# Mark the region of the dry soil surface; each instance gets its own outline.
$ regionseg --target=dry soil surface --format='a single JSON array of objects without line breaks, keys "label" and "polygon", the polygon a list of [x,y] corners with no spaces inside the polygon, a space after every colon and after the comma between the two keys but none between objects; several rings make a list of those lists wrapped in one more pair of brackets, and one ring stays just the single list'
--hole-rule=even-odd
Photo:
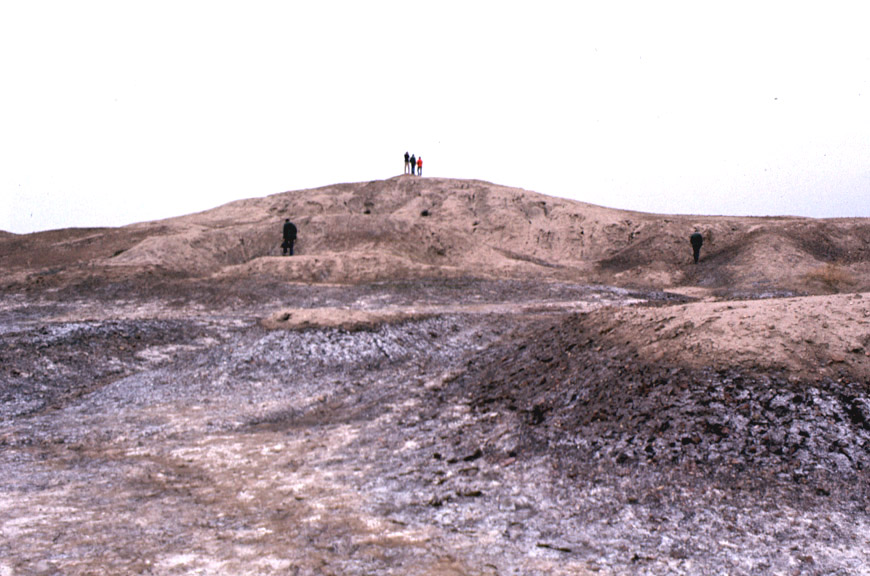
[{"label": "dry soil surface", "polygon": [[[666,216],[620,212],[479,182],[402,177],[247,200],[189,217],[116,229],[58,231],[0,239],[0,531],[0,576],[27,574],[843,574],[870,574],[870,514],[867,510],[870,456],[870,248],[867,221]],[[283,258],[273,233],[287,215],[300,226],[299,257]],[[693,266],[686,236],[697,226],[706,236],[701,263]]]}]

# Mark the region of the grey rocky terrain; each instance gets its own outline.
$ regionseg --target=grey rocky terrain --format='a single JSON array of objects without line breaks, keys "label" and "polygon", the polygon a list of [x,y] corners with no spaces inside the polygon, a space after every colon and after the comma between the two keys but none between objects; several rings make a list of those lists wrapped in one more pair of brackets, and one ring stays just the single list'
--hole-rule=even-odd
[{"label": "grey rocky terrain", "polygon": [[[602,287],[510,281],[450,280],[325,287],[268,285],[246,295],[240,287],[227,307],[215,306],[202,286],[203,303],[164,287],[138,303],[104,293],[101,298],[2,299],[2,426],[0,430],[0,574],[870,574],[867,484],[868,397],[862,382],[798,387],[782,374],[700,371],[679,366],[638,362],[630,347],[615,348],[599,336],[578,302],[593,308],[682,303],[679,296]],[[421,300],[454,310],[350,329],[312,326],[303,329],[267,330],[261,324],[261,305],[371,309],[410,305]]]}]

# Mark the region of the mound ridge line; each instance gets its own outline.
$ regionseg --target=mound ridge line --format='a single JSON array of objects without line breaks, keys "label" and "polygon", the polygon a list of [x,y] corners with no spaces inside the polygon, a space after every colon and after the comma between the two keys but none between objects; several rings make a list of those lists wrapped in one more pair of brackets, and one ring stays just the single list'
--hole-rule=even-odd
[{"label": "mound ridge line", "polygon": [[[870,220],[864,218],[819,220],[795,217],[749,217],[662,215],[612,209],[480,181],[401,176],[385,180],[335,185],[237,201],[201,213],[118,228],[58,230],[26,235],[0,235],[0,265],[7,273],[4,283],[81,281],[83,277],[120,279],[147,275],[196,278],[230,278],[266,276],[289,282],[340,284],[422,278],[478,277],[483,278],[533,278],[661,289],[693,289],[717,296],[817,294],[870,291]],[[280,257],[280,224],[289,217],[299,226],[298,257]],[[688,236],[697,228],[706,236],[699,266],[692,265]]]}]

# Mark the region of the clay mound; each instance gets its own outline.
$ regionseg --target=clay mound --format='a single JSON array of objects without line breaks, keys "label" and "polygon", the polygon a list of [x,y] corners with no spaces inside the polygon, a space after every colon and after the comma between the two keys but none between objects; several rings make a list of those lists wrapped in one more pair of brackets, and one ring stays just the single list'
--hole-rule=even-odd
[{"label": "clay mound", "polygon": [[[289,282],[351,283],[427,277],[480,277],[525,278],[659,288],[699,287],[724,294],[829,293],[870,289],[870,222],[866,219],[815,220],[802,218],[772,218],[669,216],[614,210],[479,181],[401,176],[382,181],[331,186],[239,201],[198,214],[115,229],[61,230],[21,236],[0,236],[0,263],[7,272],[6,283],[20,283],[50,274],[57,283],[101,275],[139,277],[146,273],[205,278],[209,277],[266,276]],[[300,230],[296,257],[280,261],[282,219],[291,218]],[[687,237],[696,228],[706,236],[700,266],[693,266]]]},{"label": "clay mound", "polygon": [[[260,257],[245,263],[224,268],[216,274],[216,278],[229,279],[240,277],[259,276],[287,282],[298,282],[318,284],[350,284],[384,281],[396,278],[408,279],[434,277],[451,275],[452,270],[448,267],[440,267],[414,261],[410,258],[381,251],[366,251],[354,250],[341,253],[333,252],[324,252],[314,255],[301,255],[288,258],[277,256]],[[455,276],[462,275],[456,270]]]},{"label": "clay mound", "polygon": [[[827,486],[831,478],[854,480],[870,463],[866,445],[870,438],[870,407],[866,385],[870,369],[866,320],[870,312],[866,296],[842,296],[756,301],[733,306],[726,303],[596,311],[589,314],[543,321],[525,328],[469,363],[469,370],[450,385],[470,397],[479,414],[515,413],[523,440],[520,450],[542,452],[580,474],[596,465],[636,463],[646,466],[684,466],[690,471],[733,478],[758,473],[761,482],[799,480],[814,476]],[[846,331],[825,330],[824,319],[852,324]],[[759,312],[770,325],[754,320]]]},{"label": "clay mound", "polygon": [[677,365],[722,370],[738,368],[749,371],[777,370],[808,381],[843,377],[857,381],[870,382],[870,294],[857,293],[762,300],[746,300],[690,303],[664,307],[637,307],[592,311],[587,319],[599,326],[596,338],[616,347],[630,342],[638,357],[649,363],[668,362]]},{"label": "clay mound", "polygon": [[288,309],[275,312],[260,322],[264,327],[270,329],[301,329],[338,328],[349,331],[372,330],[383,324],[388,324],[415,319],[425,318],[427,314],[420,314],[405,310],[359,310],[343,308],[310,308],[308,309]]},{"label": "clay mound", "polygon": [[870,226],[863,220],[846,221],[842,220],[817,221],[772,219],[768,222],[754,225],[740,235],[722,238],[706,257],[706,266],[698,270],[697,276],[700,284],[706,283],[716,287],[733,286],[755,294],[768,292],[787,291],[798,293],[821,293],[867,289],[866,277],[867,265],[870,260]]},{"label": "clay mound", "polygon": [[483,414],[505,411],[518,415],[526,450],[543,450],[556,459],[569,452],[571,462],[712,465],[711,473],[743,474],[749,464],[778,479],[832,473],[853,477],[870,465],[866,444],[870,439],[870,402],[867,397],[870,369],[870,293],[772,299],[600,308],[584,314],[542,320],[522,329],[474,359],[469,368],[452,386],[472,396],[472,403]]}]

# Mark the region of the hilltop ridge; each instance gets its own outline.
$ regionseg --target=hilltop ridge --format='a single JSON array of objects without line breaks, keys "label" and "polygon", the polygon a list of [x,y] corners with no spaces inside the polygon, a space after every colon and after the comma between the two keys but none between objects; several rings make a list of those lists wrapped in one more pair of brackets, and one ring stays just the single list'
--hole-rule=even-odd
[{"label": "hilltop ridge", "polygon": [[[106,269],[114,276],[150,274],[219,278],[267,275],[287,282],[350,283],[432,277],[535,278],[658,288],[698,288],[708,291],[815,294],[869,289],[870,279],[870,219],[819,220],[796,217],[751,217],[664,215],[618,210],[480,181],[400,176],[385,180],[334,185],[236,201],[201,213],[118,228],[60,230],[20,236],[0,234],[0,265],[12,274],[5,281],[26,282],[28,275],[45,273],[75,278],[82,269]],[[296,257],[280,257],[280,225],[285,217],[292,218],[300,230]],[[706,237],[700,266],[692,265],[688,237],[696,229]]]}]

